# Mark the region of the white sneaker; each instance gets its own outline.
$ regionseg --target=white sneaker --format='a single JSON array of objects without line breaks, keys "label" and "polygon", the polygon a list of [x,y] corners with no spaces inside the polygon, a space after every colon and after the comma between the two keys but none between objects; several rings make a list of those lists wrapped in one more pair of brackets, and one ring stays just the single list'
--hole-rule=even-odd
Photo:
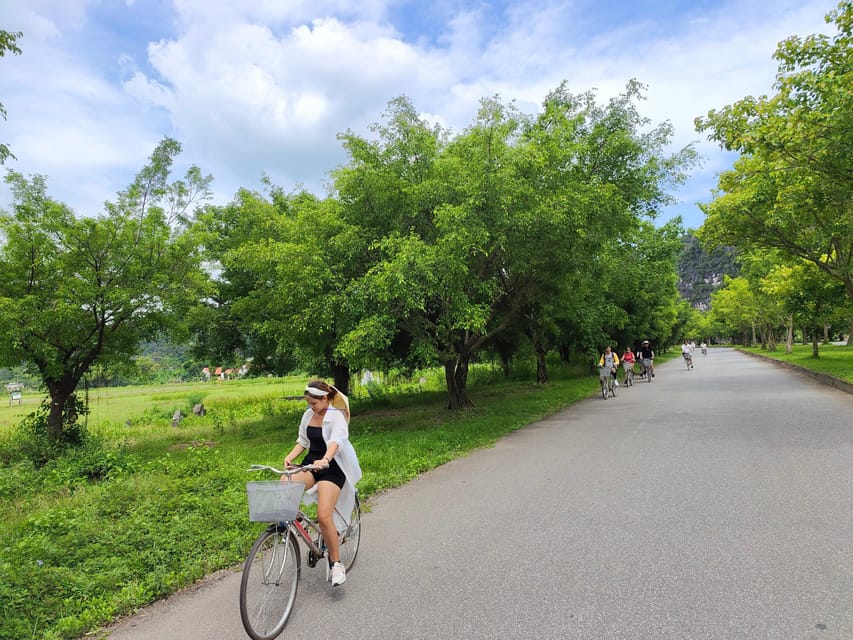
[{"label": "white sneaker", "polygon": [[618,380],[614,380],[614,387],[618,387],[619,385]]},{"label": "white sneaker", "polygon": [[335,562],[332,566],[331,573],[331,582],[333,586],[338,586],[343,584],[346,580],[346,573],[343,564],[339,562]]}]

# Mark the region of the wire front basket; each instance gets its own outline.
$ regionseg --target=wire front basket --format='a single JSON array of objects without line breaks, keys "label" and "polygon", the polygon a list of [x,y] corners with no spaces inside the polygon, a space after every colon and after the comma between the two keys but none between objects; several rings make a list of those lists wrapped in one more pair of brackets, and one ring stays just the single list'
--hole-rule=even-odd
[{"label": "wire front basket", "polygon": [[301,482],[287,481],[254,481],[247,483],[247,493],[250,521],[255,522],[277,522],[293,520],[296,516],[305,490],[305,484]]}]

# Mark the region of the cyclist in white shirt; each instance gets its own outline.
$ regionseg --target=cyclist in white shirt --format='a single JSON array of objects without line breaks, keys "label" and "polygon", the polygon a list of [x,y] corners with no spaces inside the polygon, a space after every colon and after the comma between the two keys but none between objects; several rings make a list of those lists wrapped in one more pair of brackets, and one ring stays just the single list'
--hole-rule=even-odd
[{"label": "cyclist in white shirt", "polygon": [[685,339],[682,346],[682,354],[684,358],[687,363],[688,368],[692,369],[693,365],[692,350],[687,340]]}]

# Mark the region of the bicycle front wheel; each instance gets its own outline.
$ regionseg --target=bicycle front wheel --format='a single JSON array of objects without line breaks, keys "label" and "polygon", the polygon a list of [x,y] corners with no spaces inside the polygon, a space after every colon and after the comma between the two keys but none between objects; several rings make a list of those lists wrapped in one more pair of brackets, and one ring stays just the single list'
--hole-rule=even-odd
[{"label": "bicycle front wheel", "polygon": [[292,533],[287,528],[270,527],[261,534],[254,544],[244,565],[240,589],[240,612],[244,627],[249,636],[255,640],[273,640],[283,631],[295,601],[301,568],[298,545]]},{"label": "bicycle front wheel", "polygon": [[361,516],[360,501],[356,493],[354,506],[352,512],[348,518],[348,526],[341,536],[339,546],[340,560],[346,570],[349,571],[354,562],[359,549],[361,528]]},{"label": "bicycle front wheel", "polygon": [[606,381],[602,379],[600,379],[601,393],[602,397],[606,400],[608,396],[608,389]]}]

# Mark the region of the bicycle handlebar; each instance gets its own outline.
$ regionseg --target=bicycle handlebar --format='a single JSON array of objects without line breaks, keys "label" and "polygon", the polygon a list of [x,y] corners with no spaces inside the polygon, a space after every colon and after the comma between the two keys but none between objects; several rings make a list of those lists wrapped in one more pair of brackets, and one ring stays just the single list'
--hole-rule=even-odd
[{"label": "bicycle handlebar", "polygon": [[292,465],[288,470],[280,470],[272,466],[266,465],[253,464],[247,471],[251,472],[262,471],[270,471],[276,474],[290,476],[300,471],[309,471],[317,468],[313,465]]}]

